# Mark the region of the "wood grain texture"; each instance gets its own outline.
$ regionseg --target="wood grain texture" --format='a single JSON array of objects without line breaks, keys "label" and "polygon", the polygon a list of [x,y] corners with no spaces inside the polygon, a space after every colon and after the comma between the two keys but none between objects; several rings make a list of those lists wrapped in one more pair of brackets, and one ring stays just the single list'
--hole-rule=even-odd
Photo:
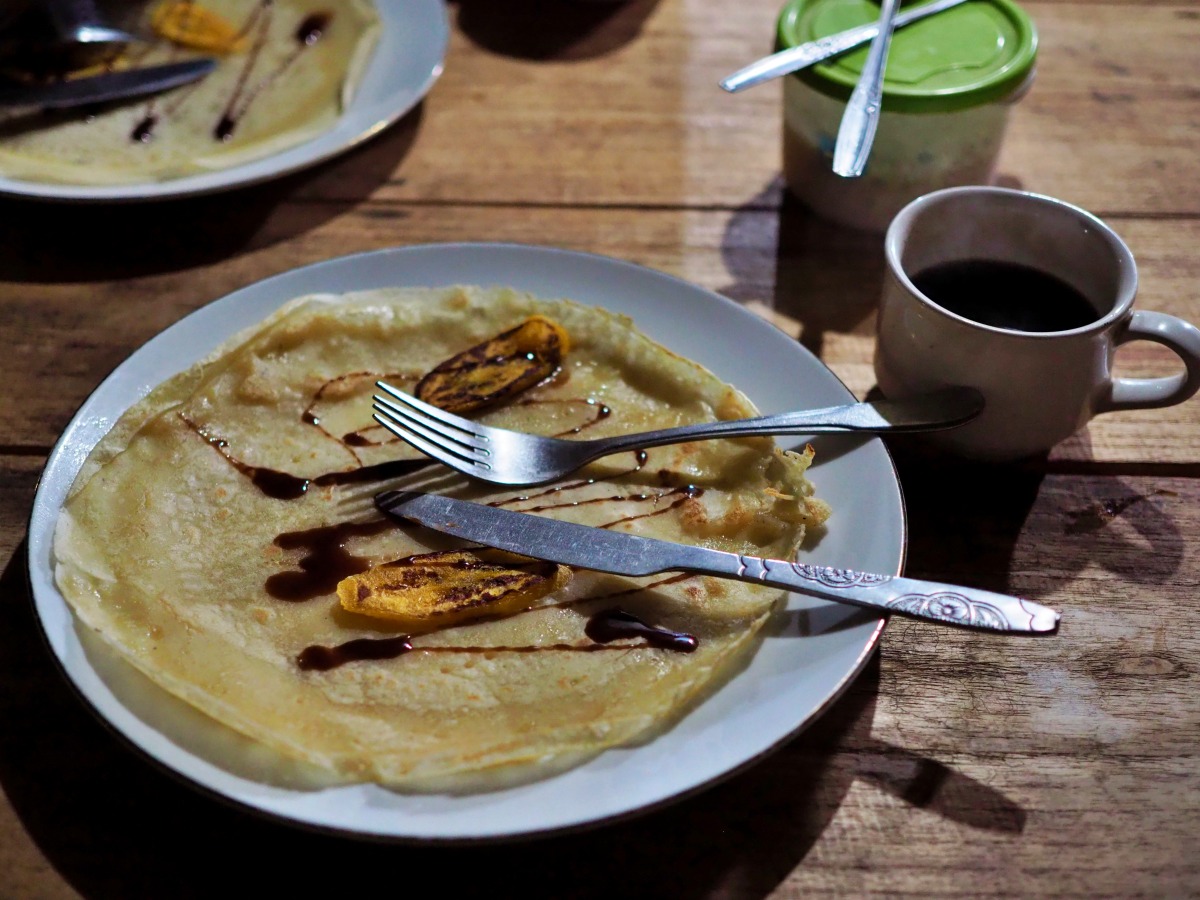
[{"label": "wood grain texture", "polygon": [[[387,848],[308,834],[236,812],[194,793],[158,772],[101,728],[72,695],[36,640],[19,556],[8,561],[0,593],[0,713],[8,726],[0,735],[0,782],[9,796],[0,809],[0,855],[13,896],[113,896],[132,882],[146,895],[207,896],[250,862],[247,886],[301,892],[334,889],[348,869],[365,882],[429,865],[448,871],[457,896],[493,896],[496,883],[519,883],[529,897],[653,895],[731,897],[887,894],[903,896],[1186,896],[1200,889],[1200,873],[1187,853],[1198,813],[1194,737],[1200,725],[1196,635],[1171,625],[1200,575],[1200,539],[1194,526],[1200,491],[1195,480],[1060,476],[900,456],[912,516],[909,572],[1026,593],[1062,609],[1065,624],[1057,638],[1004,640],[896,620],[885,634],[880,657],[829,714],[764,762],[711,791],[624,825],[504,848]],[[2,533],[7,543],[20,532],[22,520],[11,513],[29,500],[37,460],[4,460]],[[215,861],[198,870],[189,864],[202,845]],[[323,861],[316,873],[289,862],[302,855]],[[599,859],[614,872],[610,877],[587,876]]]},{"label": "wood grain texture", "polygon": [[[791,202],[778,212],[550,208],[533,210],[464,205],[429,207],[378,203],[334,213],[324,204],[283,202],[249,192],[234,211],[211,199],[161,207],[69,210],[9,204],[16,214],[0,220],[0,298],[11,337],[0,361],[0,379],[22,388],[0,395],[0,434],[4,445],[47,450],[89,391],[133,350],[190,311],[258,279],[344,253],[425,242],[495,239],[559,246],[614,256],[675,274],[743,302],[758,302],[798,324],[801,344],[822,358],[861,397],[876,384],[872,367],[874,318],[884,265],[880,241],[856,232],[831,229]],[[1139,256],[1141,283],[1138,305],[1200,321],[1200,263],[1190,249],[1200,243],[1200,221],[1123,218],[1113,222]],[[1200,403],[1102,416],[1055,454],[1080,461],[1197,462],[1195,434],[1182,426],[1200,426]],[[1167,375],[1180,368],[1172,353],[1141,342],[1122,348],[1117,358],[1121,375]],[[56,260],[50,240],[52,233],[79,242],[71,260]],[[133,248],[121,236],[132,231],[147,236]],[[177,271],[165,267],[169,258],[181,261]]]},{"label": "wood grain texture", "polygon": [[[769,758],[677,805],[595,831],[489,848],[382,846],[300,831],[254,817],[198,794],[147,763],[99,723],[71,691],[42,644],[26,587],[24,534],[38,476],[49,448],[85,395],[135,348],[183,315],[248,283],[334,255],[438,241],[511,241],[562,246],[631,260],[701,283],[777,320],[862,397],[872,389],[873,322],[883,263],[880,237],[823,224],[784,191],[779,180],[779,84],[726,96],[716,80],[769,49],[778,0],[630,0],[619,4],[462,0],[447,4],[453,34],[445,75],[417,111],[363,147],[310,171],[220,197],[134,206],[81,207],[0,200],[0,660],[0,898],[212,897],[230,888],[305,896],[411,883],[429,873],[452,896],[720,898],[1200,896],[1200,756],[1200,646],[1190,622],[1200,570],[1200,400],[1166,410],[1104,415],[1041,461],[1011,466],[972,465],[936,456],[913,441],[892,443],[909,508],[908,574],[1026,594],[1064,613],[1057,637],[1014,641],[894,621],[878,655],[827,714]],[[1027,0],[1042,37],[1037,82],[1014,111],[1000,167],[1001,181],[1074,201],[1104,216],[1134,249],[1142,276],[1138,305],[1200,321],[1200,0]],[[1122,374],[1163,375],[1178,368],[1166,351],[1134,344],[1117,354]]]},{"label": "wood grain texture", "polygon": [[[719,79],[771,50],[778,3],[715,4],[704,0],[635,0],[622,4],[586,8],[517,2],[487,11],[481,3],[462,4],[451,13],[456,25],[450,63],[414,122],[363,154],[364,166],[344,177],[318,178],[301,195],[350,200],[373,190],[377,199],[429,202],[514,203],[737,208],[780,203],[780,85],[774,82],[731,96],[717,88]],[[1040,31],[1038,73],[1032,92],[1014,108],[999,172],[1004,182],[1065,198],[1101,213],[1200,213],[1200,188],[1193,149],[1200,141],[1200,99],[1190,78],[1200,27],[1196,4],[1050,3],[1023,3]],[[1128,25],[1131,8],[1139,9],[1135,28]],[[489,153],[477,152],[486,139]]]}]

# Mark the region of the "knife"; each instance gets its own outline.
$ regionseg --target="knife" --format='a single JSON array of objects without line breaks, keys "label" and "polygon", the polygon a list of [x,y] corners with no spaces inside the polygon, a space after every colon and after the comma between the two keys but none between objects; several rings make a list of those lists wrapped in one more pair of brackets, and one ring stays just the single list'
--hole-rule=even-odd
[{"label": "knife", "polygon": [[1057,612],[1028,600],[967,587],[745,555],[680,544],[493,507],[439,495],[410,491],[387,491],[375,496],[376,506],[386,514],[482,544],[534,558],[632,577],[670,571],[690,572],[764,584],[829,600],[865,607],[882,614],[895,614],[978,630],[1027,634],[1054,634],[1060,618]]},{"label": "knife", "polygon": [[12,116],[39,112],[43,110],[57,110],[142,96],[163,91],[192,82],[210,73],[216,66],[216,59],[203,58],[193,60],[112,72],[40,85],[24,85],[0,88],[0,112]]}]

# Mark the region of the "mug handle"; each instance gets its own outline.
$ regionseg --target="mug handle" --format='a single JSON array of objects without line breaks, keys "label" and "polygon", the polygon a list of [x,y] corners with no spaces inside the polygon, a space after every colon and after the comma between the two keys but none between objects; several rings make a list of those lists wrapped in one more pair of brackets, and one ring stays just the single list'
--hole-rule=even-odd
[{"label": "mug handle", "polygon": [[1124,330],[1114,338],[1114,347],[1137,340],[1147,340],[1166,346],[1179,356],[1185,366],[1185,372],[1177,375],[1153,378],[1117,378],[1112,380],[1108,396],[1101,398],[1096,407],[1097,413],[1125,409],[1143,409],[1164,407],[1180,403],[1190,398],[1200,390],[1200,329],[1186,321],[1164,313],[1143,310],[1135,311]]}]

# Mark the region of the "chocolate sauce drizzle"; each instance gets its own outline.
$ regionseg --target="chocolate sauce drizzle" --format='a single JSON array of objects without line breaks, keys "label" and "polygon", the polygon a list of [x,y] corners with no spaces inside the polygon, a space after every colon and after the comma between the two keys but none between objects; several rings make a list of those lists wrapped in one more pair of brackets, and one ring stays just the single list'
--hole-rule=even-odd
[{"label": "chocolate sauce drizzle", "polygon": [[601,644],[607,644],[614,641],[634,637],[640,637],[653,647],[687,653],[694,652],[698,646],[697,638],[689,634],[672,631],[664,627],[649,624],[623,609],[614,607],[598,612],[590,618],[585,627],[585,634],[594,641]]},{"label": "chocolate sauce drizzle", "polygon": [[[265,48],[274,11],[273,0],[261,0],[238,30],[237,40],[253,34],[253,41],[240,70],[233,89],[212,132],[213,139],[223,143],[232,138],[239,124],[255,101],[293,65],[306,50],[318,44],[333,22],[333,12],[323,11],[311,14],[304,19],[294,33],[295,46],[291,52],[281,60],[274,70],[252,83],[251,76]],[[194,84],[186,87],[176,95],[176,99],[159,114],[154,111],[153,103],[147,107],[146,114],[130,133],[130,140],[136,143],[147,143],[153,139],[155,130],[163,119],[175,112],[195,88]]]},{"label": "chocolate sauce drizzle", "polygon": [[[522,399],[516,403],[522,406],[547,404],[582,405],[592,410],[590,418],[570,428],[552,435],[559,438],[581,433],[601,421],[611,416],[613,411],[608,405],[591,398],[547,399]],[[365,428],[344,434],[339,440],[344,445],[352,448],[359,447],[378,446],[399,442],[400,439],[394,436],[380,425],[372,425]],[[367,435],[373,432],[381,432],[387,435],[383,440],[375,440]],[[383,380],[395,383],[394,376],[379,376],[379,380]],[[319,424],[318,420],[309,424]],[[410,382],[417,378],[409,378]],[[459,368],[466,369],[467,365]],[[311,408],[307,412],[311,415]]]},{"label": "chocolate sauce drizzle", "polygon": [[[296,665],[304,671],[327,671],[352,662],[394,659],[411,652],[464,654],[623,651],[644,647],[690,653],[698,647],[698,638],[645,622],[623,608],[611,607],[591,615],[583,630],[591,643],[520,646],[414,646],[409,635],[380,638],[358,638],[334,646],[312,645],[297,654]],[[272,598],[291,603],[303,602],[334,593],[340,580],[370,569],[371,559],[350,553],[346,544],[353,538],[374,536],[396,526],[387,519],[365,522],[347,522],[279,534],[273,544],[283,550],[303,550],[295,568],[273,574],[265,582],[265,589]],[[289,501],[304,496],[310,485],[329,485],[380,480],[406,474],[427,465],[429,460],[395,461],[304,478],[280,471],[248,464],[233,455],[226,440],[213,435],[181,412],[181,419],[267,497]],[[539,504],[523,508],[530,513],[602,503],[651,502],[655,508],[650,512],[631,515],[601,525],[605,528],[669,512],[704,491],[692,484],[671,487],[674,474],[664,469],[657,476],[664,489]],[[338,440],[323,427],[314,409],[326,387],[348,377],[373,377],[370,373],[355,373],[324,384],[301,415],[301,421],[346,446],[364,446],[376,443],[355,431]],[[546,488],[536,493],[491,502],[497,507],[553,497],[597,482],[591,478]],[[616,598],[693,577],[685,573],[600,597],[579,598],[566,604]],[[611,408],[592,399],[586,402],[597,409],[595,417],[565,433],[577,433],[611,414]],[[637,450],[633,466],[616,477],[633,474],[645,468],[647,451]],[[675,497],[670,503],[659,505],[665,497]],[[636,638],[640,643],[613,643]]]},{"label": "chocolate sauce drizzle", "polygon": [[296,45],[292,52],[282,60],[276,68],[251,86],[249,77],[265,45],[269,30],[271,14],[273,10],[271,0],[263,0],[263,4],[258,9],[264,13],[258,20],[254,43],[241,72],[234,91],[214,132],[214,138],[223,142],[231,138],[238,124],[258,97],[287,71],[306,50],[317,44],[331,23],[334,14],[327,12],[314,13],[305,19],[294,34]]},{"label": "chocolate sauce drizzle", "polygon": [[318,487],[385,480],[409,474],[430,464],[430,460],[424,459],[391,461],[327,473],[310,478],[306,478],[271,468],[250,465],[239,459],[230,452],[228,442],[222,438],[214,436],[183,413],[179,413],[181,419],[198,435],[217,451],[238,471],[245,475],[260,492],[273,499],[292,500],[303,497],[311,485]]},{"label": "chocolate sauce drizzle", "polygon": [[[650,512],[626,516],[597,526],[607,528],[646,518],[662,515],[675,509],[692,499],[701,496],[704,492],[703,488],[691,484],[662,491],[641,491],[636,493],[589,498],[558,503],[550,503],[521,508],[523,512],[535,513],[556,509],[614,502],[652,502],[656,508]],[[659,506],[659,501],[670,496],[677,496],[670,504]]]},{"label": "chocolate sauce drizzle", "polygon": [[152,113],[147,113],[140,123],[135,127],[131,133],[131,138],[134,142],[143,143],[149,142],[153,136],[153,130],[158,122],[158,116]]},{"label": "chocolate sauce drizzle", "polygon": [[[520,494],[512,497],[490,502],[489,505],[495,507],[504,507],[537,499],[576,489],[596,483],[595,477],[553,486],[533,494]],[[636,473],[644,467],[648,456],[645,450],[634,451],[635,459],[635,465],[629,469],[614,476],[619,478]],[[561,504],[565,506],[571,504]]]},{"label": "chocolate sauce drizzle", "polygon": [[390,520],[379,520],[374,522],[358,523],[349,522],[281,534],[274,539],[274,545],[284,550],[304,550],[304,554],[297,563],[298,569],[276,573],[267,579],[265,588],[270,597],[289,602],[302,602],[332,593],[342,579],[365,571],[372,565],[367,558],[356,556],[347,551],[346,544],[351,538],[373,536],[395,527]]},{"label": "chocolate sauce drizzle", "polygon": [[518,405],[525,406],[548,404],[558,404],[568,406],[581,405],[591,410],[590,418],[573,427],[554,434],[553,437],[565,437],[569,435],[578,434],[611,416],[613,411],[608,405],[590,397],[578,397],[574,398],[547,398],[525,399],[518,401]]},{"label": "chocolate sauce drizzle", "polygon": [[311,482],[310,480],[269,468],[250,465],[233,456],[225,439],[212,435],[181,411],[179,415],[192,431],[202,438],[239,472],[247,477],[256,488],[265,495],[274,499],[288,500],[297,499],[305,494]]},{"label": "chocolate sauce drizzle", "polygon": [[[241,116],[234,113],[239,101],[246,90],[250,74],[264,48],[273,12],[273,0],[261,0],[260,4],[253,12],[239,33],[240,38],[251,31],[255,33],[254,41],[236,81],[234,89],[212,134],[216,140],[223,142],[231,138],[237,123]],[[243,107],[242,114],[246,111]]]},{"label": "chocolate sauce drizzle", "polygon": [[[420,376],[407,373],[391,373],[353,372],[338,376],[324,383],[313,396],[312,400],[301,415],[301,419],[304,423],[315,427],[331,440],[340,444],[358,461],[359,457],[353,448],[357,448],[395,443],[399,441],[381,426],[373,424],[341,436],[334,435],[321,424],[321,419],[316,410],[326,393],[330,388],[354,381],[368,381],[372,385],[377,381],[382,380],[393,384],[415,382]],[[367,436],[367,432],[384,431],[389,437],[384,440],[375,440]]]},{"label": "chocolate sauce drizzle", "polygon": [[308,16],[299,27],[296,32],[296,39],[301,45],[312,46],[323,36],[324,31],[328,28],[332,18],[331,14],[327,12],[320,12]]},{"label": "chocolate sauce drizzle", "polygon": [[630,596],[662,586],[688,580],[697,576],[690,573],[683,573],[666,577],[656,581],[622,590],[580,599],[573,601],[574,604],[586,601],[612,600],[621,597]]},{"label": "chocolate sauce drizzle", "polygon": [[471,655],[486,655],[500,653],[526,654],[548,652],[568,652],[581,653],[623,651],[651,646],[648,642],[640,645],[614,645],[599,643],[576,644],[560,643],[540,645],[448,646],[413,646],[408,635],[395,638],[367,638],[355,639],[335,646],[313,645],[306,648],[297,657],[297,665],[304,670],[328,670],[355,661],[393,659],[408,653]]},{"label": "chocolate sauce drizzle", "polygon": [[[385,638],[358,638],[334,646],[314,645],[305,648],[296,658],[297,665],[303,670],[326,671],[351,662],[394,659],[411,652],[434,654],[475,654],[514,653],[625,651],[649,647],[685,653],[695,652],[699,642],[694,636],[649,624],[620,608],[610,608],[594,614],[585,625],[585,634],[594,642],[582,644],[557,643],[540,645],[456,646],[414,646],[409,635]],[[614,641],[640,637],[643,643],[614,645]]]},{"label": "chocolate sauce drizzle", "polygon": [[299,668],[306,671],[314,670],[326,671],[351,662],[366,660],[384,660],[393,659],[410,652],[414,649],[408,636],[402,635],[397,637],[387,638],[364,638],[352,640],[335,646],[313,645],[306,648],[297,656],[296,661]]}]

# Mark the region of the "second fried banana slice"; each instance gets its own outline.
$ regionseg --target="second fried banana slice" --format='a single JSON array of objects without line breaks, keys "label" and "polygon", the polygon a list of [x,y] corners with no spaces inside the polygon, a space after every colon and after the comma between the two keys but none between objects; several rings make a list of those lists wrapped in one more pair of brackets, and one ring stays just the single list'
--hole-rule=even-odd
[{"label": "second fried banana slice", "polygon": [[414,556],[375,567],[341,581],[336,589],[343,608],[351,612],[387,619],[414,633],[426,632],[467,622],[476,619],[508,616],[527,609],[538,600],[563,588],[570,581],[570,569],[564,566],[512,556],[500,557],[502,562],[491,562],[470,551],[444,551]]}]

